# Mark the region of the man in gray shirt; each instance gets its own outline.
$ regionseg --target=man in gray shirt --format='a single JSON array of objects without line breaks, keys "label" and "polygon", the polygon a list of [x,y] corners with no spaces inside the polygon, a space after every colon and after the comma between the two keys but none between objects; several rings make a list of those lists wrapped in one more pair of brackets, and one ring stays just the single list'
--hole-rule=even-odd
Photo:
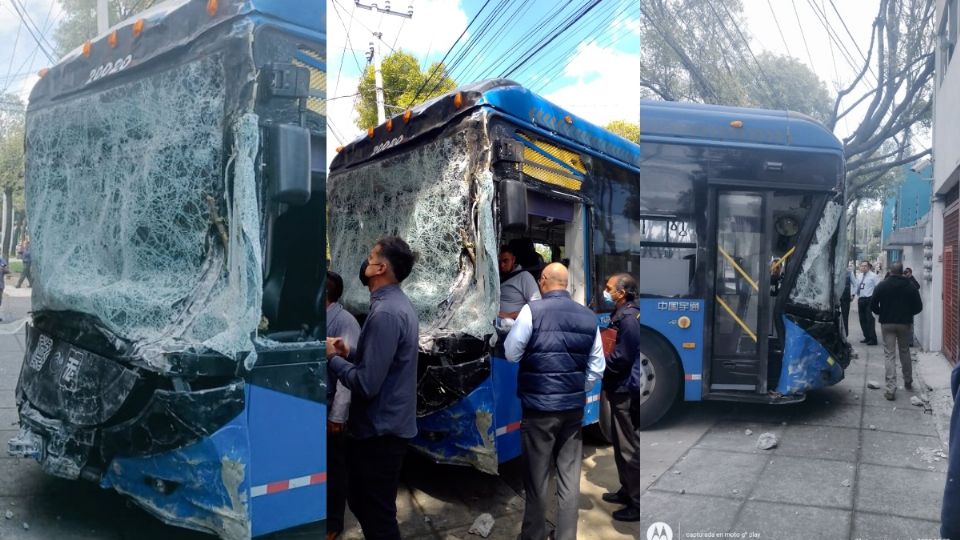
[{"label": "man in gray shirt", "polygon": [[516,257],[509,247],[502,247],[498,259],[501,281],[500,310],[498,316],[505,319],[515,319],[523,307],[531,301],[541,299],[540,291],[537,283],[532,274],[524,270],[520,265],[516,264]]},{"label": "man in gray shirt", "polygon": [[400,540],[400,535],[396,515],[396,498],[402,464],[409,440],[417,434],[416,412],[419,327],[414,306],[400,288],[400,283],[409,276],[416,258],[405,241],[397,237],[383,237],[374,245],[360,270],[360,281],[370,289],[370,311],[361,330],[356,350],[352,352],[343,339],[329,338],[327,351],[331,371],[352,392],[348,427],[348,503],[359,522],[366,538]]},{"label": "man in gray shirt", "polygon": [[[327,526],[328,538],[336,538],[344,529],[344,517],[347,493],[347,478],[345,429],[350,405],[350,390],[343,385],[332,372],[328,371],[328,404],[327,435],[328,481]],[[325,294],[326,330],[326,338],[342,338],[350,350],[356,349],[361,329],[355,318],[338,301],[343,293],[343,278],[335,272],[327,271]]]}]

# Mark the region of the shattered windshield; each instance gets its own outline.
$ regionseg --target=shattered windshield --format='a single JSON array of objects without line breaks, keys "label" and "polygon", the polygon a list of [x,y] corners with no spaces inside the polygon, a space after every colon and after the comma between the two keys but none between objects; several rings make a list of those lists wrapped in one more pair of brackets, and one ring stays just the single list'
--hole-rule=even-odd
[{"label": "shattered windshield", "polygon": [[823,311],[830,312],[834,306],[831,294],[835,275],[831,270],[832,258],[834,254],[833,243],[843,215],[843,204],[837,200],[831,200],[827,204],[802,264],[795,286],[792,291],[790,297],[791,301]]},{"label": "shattered windshield", "polygon": [[398,155],[345,172],[334,172],[328,183],[328,231],[330,243],[331,268],[344,277],[343,305],[352,313],[368,312],[369,291],[359,283],[358,271],[373,244],[384,235],[399,235],[420,255],[411,274],[401,285],[418,312],[422,333],[463,332],[477,337],[491,333],[496,311],[495,299],[499,297],[491,203],[493,190],[492,175],[473,159],[477,145],[469,130],[461,130]]},{"label": "shattered windshield", "polygon": [[[34,310],[75,311],[95,316],[107,330],[134,344],[135,352],[156,365],[164,352],[202,346],[228,355],[251,348],[249,334],[255,330],[259,312],[259,241],[253,161],[259,142],[256,118],[248,113],[231,126],[225,126],[225,79],[221,56],[216,54],[168,70],[34,111],[28,117],[26,183],[36,282],[33,294]],[[224,156],[235,176],[233,190],[225,190]],[[232,134],[233,148],[224,148],[225,128]],[[214,221],[219,217],[226,228],[218,235]]]}]

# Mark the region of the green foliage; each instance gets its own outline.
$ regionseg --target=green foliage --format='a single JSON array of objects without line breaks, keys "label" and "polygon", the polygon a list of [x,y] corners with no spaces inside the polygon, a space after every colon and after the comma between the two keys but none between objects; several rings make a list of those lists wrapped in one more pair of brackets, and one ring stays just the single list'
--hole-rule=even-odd
[{"label": "green foliage", "polygon": [[23,208],[24,139],[24,125],[23,104],[17,96],[12,94],[0,95],[0,101],[11,104],[11,107],[0,110],[0,191],[12,190],[14,197],[14,207],[19,210]]},{"label": "green foliage", "polygon": [[[58,0],[64,15],[54,34],[54,39],[57,49],[57,53],[62,56],[97,35],[96,12],[96,0]],[[111,26],[160,2],[160,0],[108,0],[109,24]]]},{"label": "green foliage", "polygon": [[[383,80],[386,117],[393,117],[403,110],[453,90],[458,85],[449,76],[444,65],[440,63],[432,63],[426,71],[422,71],[416,58],[402,51],[398,51],[383,58],[381,65],[381,73]],[[357,102],[356,109],[359,114],[357,126],[364,129],[378,125],[377,115],[374,66],[368,65],[360,79],[359,88],[360,98]],[[417,91],[431,75],[430,81],[414,102]]]},{"label": "green foliage", "polygon": [[623,120],[615,120],[604,126],[604,129],[633,142],[639,143],[640,137],[640,127],[638,123],[634,123]]}]

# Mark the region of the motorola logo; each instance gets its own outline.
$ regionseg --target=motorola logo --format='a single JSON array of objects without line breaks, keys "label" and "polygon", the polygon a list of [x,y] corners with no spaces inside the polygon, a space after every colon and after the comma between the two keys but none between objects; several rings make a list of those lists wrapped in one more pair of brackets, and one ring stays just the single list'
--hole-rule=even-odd
[{"label": "motorola logo", "polygon": [[673,540],[673,532],[671,527],[667,523],[659,522],[655,522],[647,529],[646,536],[647,540]]}]

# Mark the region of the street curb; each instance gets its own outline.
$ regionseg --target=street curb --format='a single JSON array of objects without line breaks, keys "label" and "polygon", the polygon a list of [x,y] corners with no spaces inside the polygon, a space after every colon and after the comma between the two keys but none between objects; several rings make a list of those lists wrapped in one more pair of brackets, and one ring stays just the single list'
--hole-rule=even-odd
[{"label": "street curb", "polygon": [[918,388],[927,393],[937,431],[943,445],[948,448],[951,415],[954,405],[950,385],[950,377],[952,369],[944,356],[939,352],[915,352],[916,364],[915,376]]}]

